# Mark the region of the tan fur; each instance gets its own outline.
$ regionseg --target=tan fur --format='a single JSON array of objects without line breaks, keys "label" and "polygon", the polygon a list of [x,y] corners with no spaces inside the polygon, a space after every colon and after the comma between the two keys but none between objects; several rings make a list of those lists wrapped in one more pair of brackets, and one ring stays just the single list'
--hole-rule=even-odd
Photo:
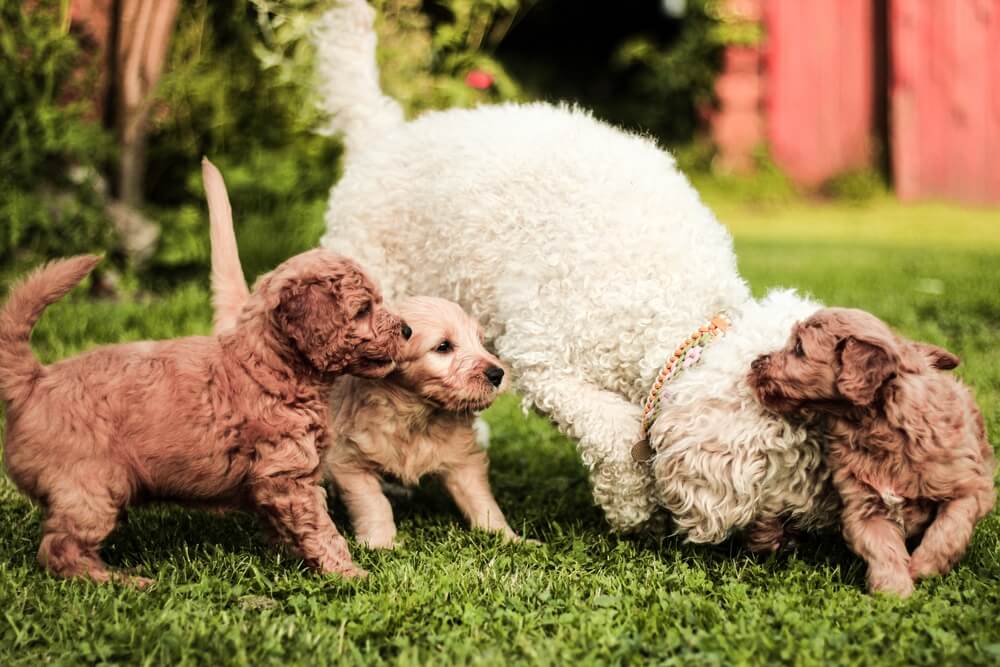
[{"label": "tan fur", "polygon": [[[397,309],[413,332],[403,347],[396,371],[382,381],[345,377],[336,383],[330,402],[332,412],[331,443],[323,458],[323,476],[332,482],[345,503],[358,540],[372,548],[394,548],[396,532],[391,506],[382,491],[381,476],[390,475],[412,485],[426,474],[440,475],[453,499],[474,528],[500,533],[508,539],[518,539],[495,501],[488,480],[488,458],[476,442],[473,427],[474,411],[485,409],[510,382],[501,362],[484,347],[481,326],[455,303],[436,298],[416,297],[404,300]],[[245,281],[237,252],[232,216],[222,176],[207,159],[202,164],[210,214],[212,249],[212,287],[216,332],[231,329],[246,297]],[[448,352],[436,351],[445,340],[450,343]],[[490,371],[500,386],[495,386],[485,374]]]},{"label": "tan fur", "polygon": [[[396,371],[383,380],[345,378],[338,382],[331,397],[333,416],[331,431],[334,441],[324,454],[323,469],[344,501],[358,539],[371,548],[393,548],[396,530],[390,505],[381,491],[380,478],[386,473],[414,485],[423,475],[438,474],[472,527],[499,533],[512,540],[518,537],[508,525],[489,488],[487,456],[475,441],[473,428],[474,410],[484,409],[506,385],[506,372],[498,388],[484,374],[490,369],[503,369],[499,361],[483,347],[479,325],[454,303],[434,298],[415,296],[396,306],[413,330],[412,336],[404,345]],[[438,351],[443,341],[451,344],[446,352]]]},{"label": "tan fur", "polygon": [[[796,326],[786,348],[755,360],[748,380],[763,404],[782,415],[823,416],[829,420],[831,440],[827,459],[843,504],[841,521],[845,538],[853,550],[869,564],[869,589],[907,596],[912,592],[914,579],[947,573],[965,552],[976,523],[992,510],[997,495],[993,485],[994,452],[987,439],[983,419],[968,389],[945,371],[959,364],[958,357],[937,347],[902,339],[875,317],[861,310],[825,309]],[[923,535],[912,556],[906,549],[905,538]]]},{"label": "tan fur", "polygon": [[328,251],[314,250],[294,257],[260,279],[231,331],[223,335],[106,346],[43,368],[31,354],[29,332],[45,306],[57,300],[92,269],[98,258],[73,257],[41,268],[15,287],[0,317],[0,392],[7,403],[6,467],[16,486],[42,506],[45,516],[38,560],[55,575],[109,581],[112,577],[97,552],[127,506],[151,500],[174,500],[197,505],[250,508],[270,523],[280,538],[312,567],[349,576],[361,575],[327,512],[323,492],[316,483],[329,420],[327,395],[335,378],[345,372],[380,378],[392,370],[401,342],[401,320],[382,307],[380,293],[357,265]]}]

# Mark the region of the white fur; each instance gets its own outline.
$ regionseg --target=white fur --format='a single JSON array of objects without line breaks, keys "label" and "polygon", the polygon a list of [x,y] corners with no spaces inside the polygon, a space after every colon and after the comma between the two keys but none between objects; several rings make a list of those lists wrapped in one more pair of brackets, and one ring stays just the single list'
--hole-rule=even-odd
[{"label": "white fur", "polygon": [[[483,323],[488,339],[513,370],[515,385],[528,404],[549,415],[562,431],[577,440],[582,459],[590,469],[594,496],[616,530],[643,526],[663,506],[693,541],[717,541],[761,515],[788,514],[803,527],[827,523],[825,481],[817,437],[765,413],[751,396],[743,379],[754,356],[784,344],[791,324],[819,307],[786,291],[758,304],[738,273],[731,239],[666,153],[649,140],[605,125],[581,110],[542,104],[494,106],[429,113],[411,122],[386,122],[384,96],[377,90],[370,8],[361,0],[348,0],[325,17],[318,57],[326,92],[336,89],[330,130],[346,131],[350,156],[346,173],[332,191],[322,245],[356,258],[380,280],[388,298],[417,292],[456,300]],[[681,341],[722,309],[734,317],[733,329],[704,352],[703,361],[668,387],[672,395],[652,431],[657,454],[654,465],[636,463],[629,452],[639,437],[639,408],[657,372]],[[356,133],[370,103],[380,131]]]}]

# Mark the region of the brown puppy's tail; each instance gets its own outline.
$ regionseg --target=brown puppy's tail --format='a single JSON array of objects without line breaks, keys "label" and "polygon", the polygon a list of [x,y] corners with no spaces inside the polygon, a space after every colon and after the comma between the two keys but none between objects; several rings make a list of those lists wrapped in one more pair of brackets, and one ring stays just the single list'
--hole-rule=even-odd
[{"label": "brown puppy's tail", "polygon": [[28,394],[33,384],[42,373],[43,368],[31,350],[30,343],[31,331],[46,307],[57,301],[71,290],[103,259],[93,255],[81,255],[48,263],[36,269],[12,288],[7,302],[0,313],[0,398],[7,401],[14,401],[22,398]]},{"label": "brown puppy's tail", "polygon": [[203,180],[208,204],[210,221],[211,263],[211,284],[214,313],[214,333],[218,334],[233,328],[242,309],[249,297],[249,293],[240,262],[234,230],[232,212],[224,181],[220,171],[206,158],[202,159]]}]

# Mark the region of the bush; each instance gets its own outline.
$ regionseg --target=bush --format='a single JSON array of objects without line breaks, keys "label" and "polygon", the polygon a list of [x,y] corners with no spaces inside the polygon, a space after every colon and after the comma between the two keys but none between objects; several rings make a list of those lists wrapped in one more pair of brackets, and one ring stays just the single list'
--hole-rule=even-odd
[{"label": "bush", "polygon": [[[182,4],[149,140],[148,198],[163,225],[163,234],[153,267],[159,275],[158,284],[189,276],[204,276],[209,259],[207,224],[200,172],[200,156],[207,155],[221,168],[229,188],[245,268],[250,276],[319,241],[327,193],[339,174],[340,141],[312,133],[319,120],[311,85],[313,52],[307,35],[314,17],[330,6],[329,0],[288,0],[279,3],[262,0],[200,0]],[[469,36],[475,25],[501,17],[504,3],[493,0],[447,0],[444,5],[454,10],[455,21],[434,26],[418,0],[381,0],[375,3],[379,10],[380,52],[385,88],[413,114],[428,108],[467,105],[486,99],[507,99],[519,94],[515,85]],[[474,66],[493,73],[496,82],[490,91],[477,91],[464,84],[464,75]]]},{"label": "bush", "polygon": [[848,171],[837,175],[825,182],[820,188],[820,193],[828,197],[854,204],[863,204],[883,195],[888,191],[888,187],[882,174],[872,167]]},{"label": "bush", "polygon": [[[222,169],[230,189],[243,259],[250,276],[317,242],[327,195],[339,172],[340,141],[312,133],[319,120],[311,91],[313,51],[307,37],[313,18],[332,5],[332,0],[190,0],[182,4],[150,120],[145,184],[149,213],[163,228],[158,250],[147,267],[146,284],[166,286],[190,277],[206,280],[209,253],[206,215],[199,160],[206,154]],[[0,78],[3,121],[0,150],[0,214],[6,223],[0,235],[0,257],[43,257],[114,248],[116,241],[102,209],[99,175],[113,157],[110,137],[84,101],[67,102],[64,92],[78,71],[80,48],[67,29],[66,3],[37,3],[30,13],[9,2],[0,11]],[[502,62],[502,45],[522,27],[563,7],[559,0],[373,0],[378,11],[379,56],[384,88],[413,116],[423,110],[529,98]],[[688,0],[685,20],[671,23],[669,38],[637,34],[622,42],[612,33],[600,67],[613,67],[625,87],[625,104],[604,106],[606,118],[675,140],[689,139],[697,123],[697,107],[709,102],[719,46],[713,0]],[[472,88],[464,80],[473,69],[488,73],[493,83],[485,89]],[[612,14],[636,22],[628,13],[611,8]]]},{"label": "bush", "polygon": [[114,234],[102,206],[100,169],[112,154],[110,137],[93,118],[94,110],[86,99],[72,99],[73,89],[83,90],[95,73],[81,66],[81,48],[68,30],[67,3],[36,3],[28,12],[21,3],[7,2],[0,4],[0,196],[0,263],[7,267],[80,252],[109,250],[114,247]]},{"label": "bush", "polygon": [[320,118],[310,97],[312,51],[306,35],[312,18],[328,4],[311,0],[294,0],[278,3],[254,0],[199,0],[182,4],[165,71],[158,90],[149,139],[149,159],[146,178],[147,198],[164,230],[152,267],[158,286],[194,275],[205,280],[209,258],[208,223],[200,170],[201,156],[208,156],[223,171],[233,205],[240,247],[249,277],[316,243],[321,223],[322,208],[315,203],[323,201],[337,174],[340,142],[311,132]]}]

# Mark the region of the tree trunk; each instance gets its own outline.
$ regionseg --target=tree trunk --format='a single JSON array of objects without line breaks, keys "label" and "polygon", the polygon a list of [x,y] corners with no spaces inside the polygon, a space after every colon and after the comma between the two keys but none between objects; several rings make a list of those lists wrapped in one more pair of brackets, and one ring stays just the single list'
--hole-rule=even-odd
[{"label": "tree trunk", "polygon": [[115,76],[117,91],[116,126],[121,144],[121,159],[119,167],[118,198],[127,205],[135,207],[142,203],[147,123],[151,106],[151,95],[161,75],[178,10],[178,0],[118,0],[116,66]]}]

